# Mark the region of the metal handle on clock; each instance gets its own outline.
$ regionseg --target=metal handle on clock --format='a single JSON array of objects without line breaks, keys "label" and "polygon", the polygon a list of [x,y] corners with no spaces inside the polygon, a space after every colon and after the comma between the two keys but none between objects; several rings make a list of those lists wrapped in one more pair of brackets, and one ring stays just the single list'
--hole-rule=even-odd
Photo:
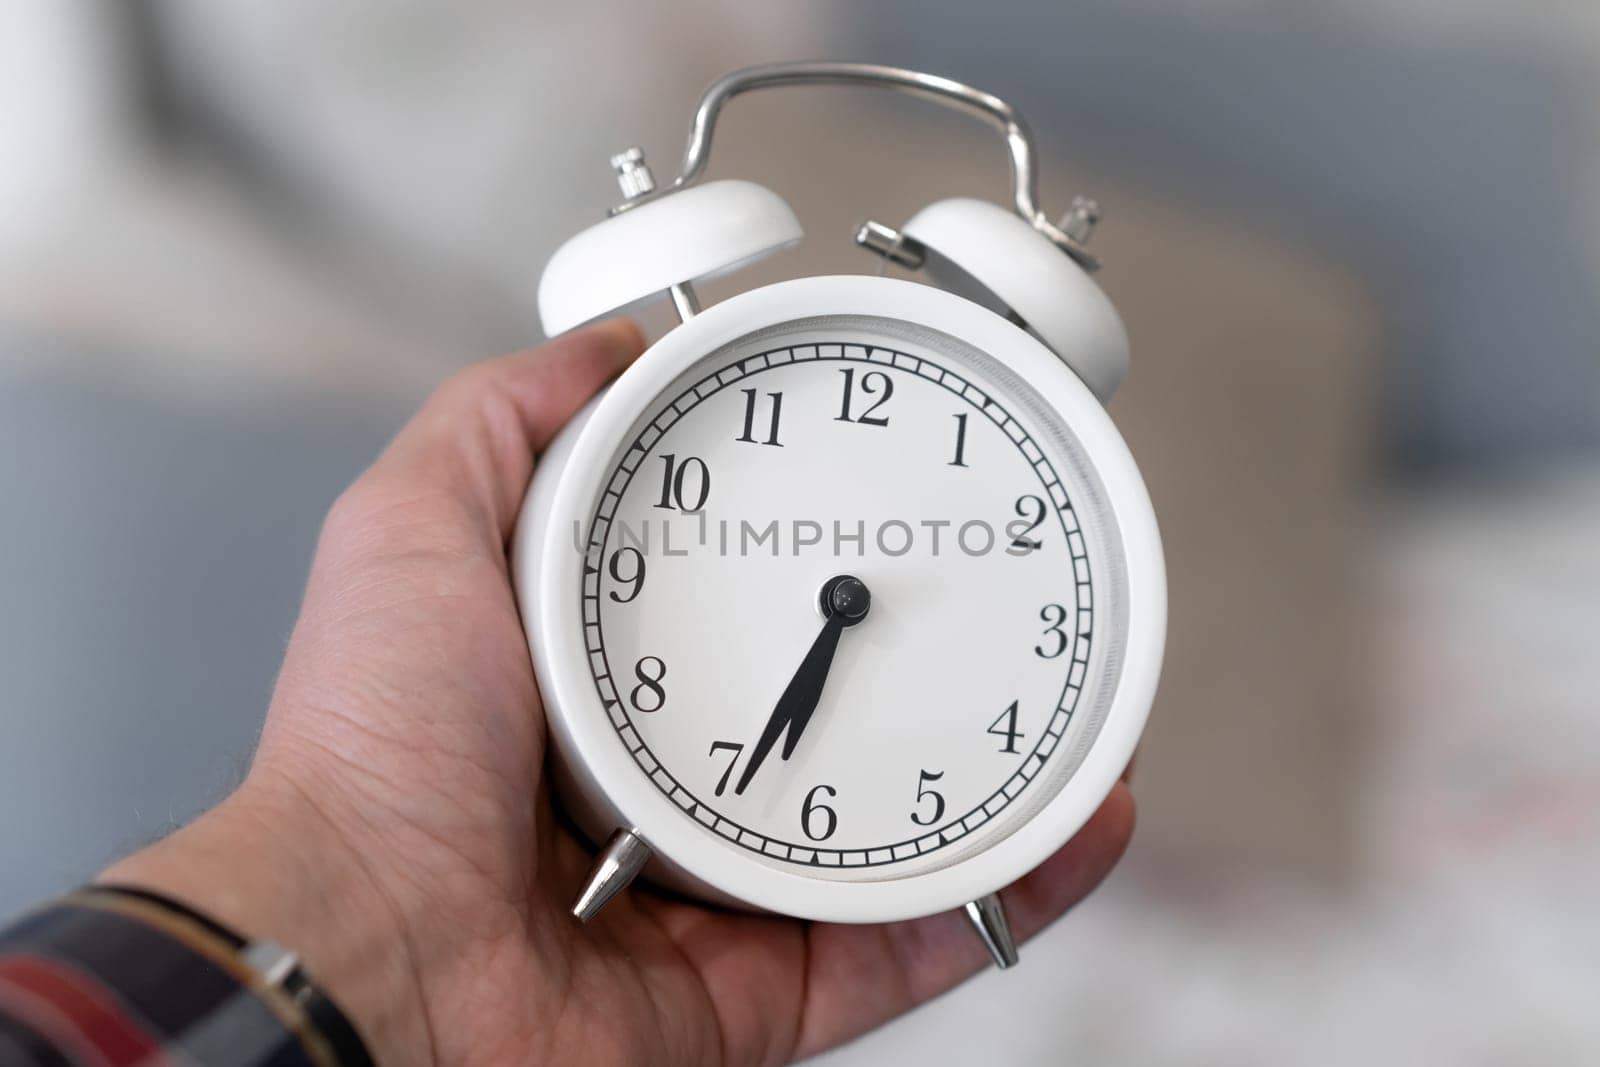
[{"label": "metal handle on clock", "polygon": [[621,211],[699,182],[707,167],[716,123],[725,104],[734,97],[757,89],[808,85],[841,84],[883,88],[921,97],[985,119],[1000,130],[1005,140],[1010,166],[1013,208],[1015,213],[1081,263],[1093,263],[1078,237],[1054,223],[1037,206],[1037,174],[1033,138],[1025,122],[1009,103],[993,95],[945,77],[884,65],[826,61],[803,61],[757,65],[731,72],[711,84],[702,95],[694,114],[680,174],[669,185],[633,196],[615,210]]}]

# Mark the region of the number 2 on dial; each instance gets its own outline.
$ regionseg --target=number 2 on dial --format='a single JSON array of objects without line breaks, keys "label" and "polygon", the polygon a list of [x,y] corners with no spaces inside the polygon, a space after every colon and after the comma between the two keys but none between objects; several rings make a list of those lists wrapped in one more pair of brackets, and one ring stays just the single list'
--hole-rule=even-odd
[{"label": "number 2 on dial", "polygon": [[1028,522],[1027,526],[1018,530],[1017,523],[1010,524],[1007,530],[1013,534],[1012,549],[1020,550],[1023,554],[1041,549],[1042,541],[1028,536],[1045,521],[1047,510],[1043,499],[1035,495],[1025,495],[1016,500],[1015,511],[1021,521]]}]

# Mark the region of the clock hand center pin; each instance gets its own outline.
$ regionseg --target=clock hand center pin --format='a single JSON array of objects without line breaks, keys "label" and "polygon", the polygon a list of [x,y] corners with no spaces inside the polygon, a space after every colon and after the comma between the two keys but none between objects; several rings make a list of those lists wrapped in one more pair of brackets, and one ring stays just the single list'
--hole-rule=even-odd
[{"label": "clock hand center pin", "polygon": [[735,787],[735,793],[741,796],[781,734],[787,730],[781,755],[785,761],[790,758],[820,699],[842,631],[861,622],[870,613],[871,593],[863,581],[853,575],[839,575],[825,581],[819,592],[819,602],[826,620],[820,632],[776,703],[743,773]]}]

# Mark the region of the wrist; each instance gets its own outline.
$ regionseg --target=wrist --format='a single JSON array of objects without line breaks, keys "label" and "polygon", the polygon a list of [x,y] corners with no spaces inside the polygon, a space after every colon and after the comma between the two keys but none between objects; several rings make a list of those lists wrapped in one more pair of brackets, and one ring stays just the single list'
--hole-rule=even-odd
[{"label": "wrist", "polygon": [[99,880],[154,890],[182,901],[252,941],[269,939],[296,953],[313,980],[353,1021],[377,1062],[387,1065],[430,1062],[426,1015],[401,918],[337,829],[293,782],[264,773],[253,773],[249,781],[220,805],[177,833],[107,868]]}]

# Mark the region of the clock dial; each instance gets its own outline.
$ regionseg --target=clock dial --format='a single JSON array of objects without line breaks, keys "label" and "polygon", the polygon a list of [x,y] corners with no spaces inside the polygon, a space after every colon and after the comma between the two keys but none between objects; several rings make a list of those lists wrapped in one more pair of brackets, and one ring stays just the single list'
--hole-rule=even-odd
[{"label": "clock dial", "polygon": [[1114,686],[1116,627],[1107,619],[1101,589],[1114,589],[1122,562],[1103,495],[1071,432],[1031,390],[995,360],[951,338],[892,320],[858,316],[789,323],[709,354],[667,388],[633,425],[611,463],[586,529],[572,531],[583,569],[581,617],[591,674],[605,712],[637,769],[708,835],[773,865],[836,881],[894,878],[947,866],[1004,838],[1059,790],[1094,737],[1091,707]]}]

